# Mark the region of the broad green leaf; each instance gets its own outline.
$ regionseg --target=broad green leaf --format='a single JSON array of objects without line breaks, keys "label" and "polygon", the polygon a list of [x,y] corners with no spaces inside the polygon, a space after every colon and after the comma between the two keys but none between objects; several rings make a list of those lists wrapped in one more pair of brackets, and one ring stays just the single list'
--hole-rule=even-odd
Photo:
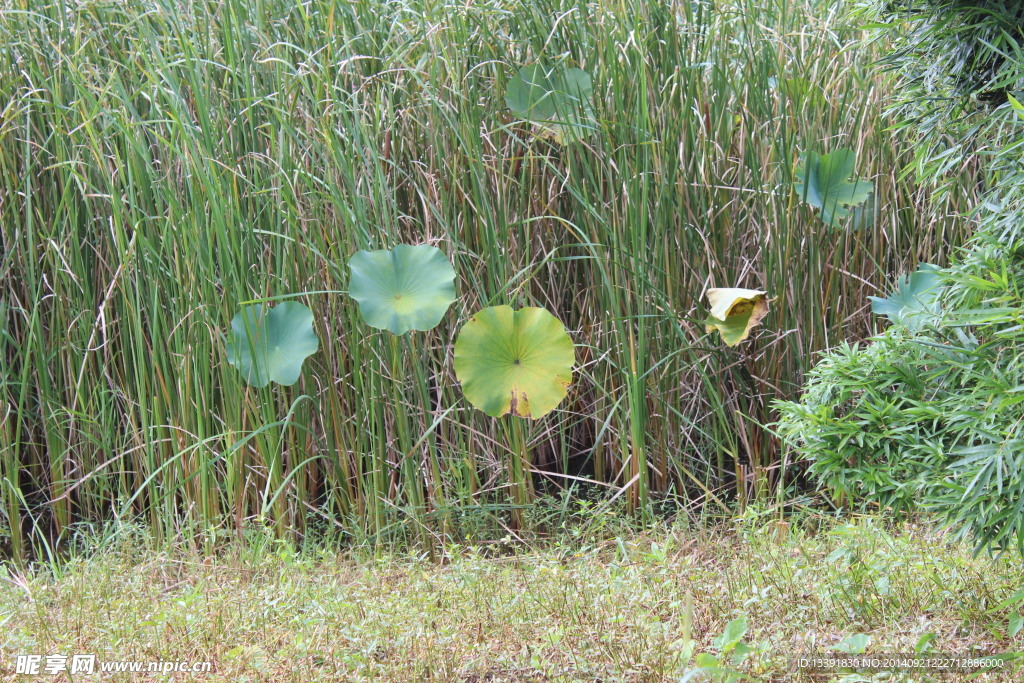
[{"label": "broad green leaf", "polygon": [[875,314],[887,316],[892,323],[913,330],[918,329],[939,314],[941,309],[939,299],[944,289],[938,266],[923,262],[916,271],[898,278],[893,292],[887,297],[867,297],[872,303],[872,309]]},{"label": "broad green leaf", "polygon": [[934,648],[932,644],[939,637],[933,632],[926,632],[918,639],[914,649],[915,654],[924,654],[933,650]]},{"label": "broad green leaf", "polygon": [[701,669],[718,669],[721,665],[717,657],[709,653],[699,653],[695,658],[695,664]]},{"label": "broad green leaf", "polygon": [[797,183],[794,188],[798,196],[813,207],[820,209],[823,222],[830,226],[835,226],[839,220],[850,216],[851,208],[864,203],[872,193],[872,186],[868,181],[855,178],[852,183],[848,180],[853,173],[855,164],[855,156],[853,150],[842,149],[820,156],[810,152],[806,155],[803,165],[797,168],[796,173]]},{"label": "broad green leaf", "polygon": [[846,566],[852,554],[851,548],[843,546],[835,549],[825,557],[825,562],[829,564],[836,563],[842,560],[842,566]]},{"label": "broad green leaf", "polygon": [[712,653],[698,653],[694,659],[695,667],[690,669],[679,679],[681,683],[687,683],[691,681],[716,681],[729,682],[743,680],[744,676],[742,672],[726,667],[722,661]]},{"label": "broad green leaf", "polygon": [[729,622],[721,634],[714,639],[713,644],[721,653],[727,653],[733,650],[740,642],[745,635],[748,629],[748,623],[746,615],[737,618]]},{"label": "broad green leaf", "polygon": [[1024,105],[1015,97],[1011,94],[1007,93],[1007,97],[1010,104],[1013,109],[1016,113],[1019,118],[1024,119]]},{"label": "broad green leaf", "polygon": [[757,651],[755,648],[743,642],[737,642],[732,650],[733,656],[741,658]]},{"label": "broad green leaf", "polygon": [[708,290],[707,295],[711,307],[710,316],[705,322],[707,332],[718,329],[724,342],[729,346],[734,346],[748,337],[751,331],[768,313],[768,301],[765,291],[739,288],[716,288]]},{"label": "broad green leaf", "polygon": [[866,634],[852,634],[830,649],[853,655],[861,654],[866,650],[870,640],[870,636]]},{"label": "broad green leaf", "polygon": [[428,245],[413,246],[401,244],[391,250],[357,251],[348,262],[352,274],[349,285],[349,295],[359,303],[360,313],[368,325],[400,335],[412,330],[428,331],[438,324],[455,298],[455,271],[448,259],[439,249]]},{"label": "broad green leaf", "polygon": [[1024,626],[1024,618],[1019,612],[1014,612],[1009,615],[1007,632],[1007,636],[1014,639]]},{"label": "broad green leaf", "polygon": [[505,103],[514,114],[537,125],[541,137],[551,137],[561,144],[581,139],[593,131],[596,121],[591,103],[592,89],[591,76],[586,72],[577,68],[564,69],[559,67],[549,68],[540,64],[521,68],[515,77],[510,80],[505,95]]},{"label": "broad green leaf", "polygon": [[516,311],[507,306],[485,308],[470,318],[460,332],[454,346],[454,370],[466,397],[473,405],[492,417],[499,417],[508,413],[525,418],[539,418],[554,409],[566,395],[572,380],[572,367],[575,360],[574,345],[561,322],[543,308],[529,307]]},{"label": "broad green leaf", "polygon": [[312,327],[313,316],[310,310],[298,302],[284,302],[272,308],[258,304],[245,307],[232,319],[230,335],[227,344],[227,361],[238,369],[249,384],[256,387],[263,387],[272,381],[284,385],[292,385],[299,379],[304,359],[318,350],[318,339]]},{"label": "broad green leaf", "polygon": [[873,194],[862,204],[857,206],[851,207],[848,214],[849,219],[845,227],[851,231],[869,229],[875,224],[876,200]]}]

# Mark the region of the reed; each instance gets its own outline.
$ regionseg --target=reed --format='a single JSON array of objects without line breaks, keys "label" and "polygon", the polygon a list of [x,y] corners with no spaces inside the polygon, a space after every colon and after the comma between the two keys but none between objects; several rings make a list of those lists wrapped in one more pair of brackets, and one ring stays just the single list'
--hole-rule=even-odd
[{"label": "reed", "polygon": [[[77,522],[138,514],[160,535],[184,526],[270,524],[284,537],[324,524],[379,541],[459,533],[465,520],[482,516],[498,529],[509,516],[513,490],[550,491],[593,479],[646,514],[660,498],[718,504],[787,490],[779,445],[766,430],[772,399],[793,397],[816,351],[875,329],[865,297],[919,260],[939,262],[965,237],[955,201],[970,202],[970,186],[927,209],[926,190],[898,176],[908,158],[888,128],[869,54],[847,48],[858,37],[832,2],[812,0],[645,1],[491,0],[485,2],[285,0],[101,2],[17,0],[0,11],[0,321],[0,508],[13,554],[21,558],[29,536],[55,537]],[[578,346],[578,379],[562,408],[515,435],[507,421],[491,421],[464,402],[452,372],[451,343],[461,321],[484,305],[543,305],[565,322]],[[438,329],[398,340],[365,326],[345,292],[349,254],[400,243],[433,243],[451,256],[460,297]],[[297,386],[253,389],[226,363],[223,333],[243,302],[290,295],[314,310],[321,344]],[[521,64],[565,60],[592,73],[597,129],[582,142],[564,146],[536,138],[504,109],[503,88]],[[875,188],[875,222],[861,230],[828,229],[790,191],[793,169],[804,152],[851,147]],[[741,348],[727,349],[703,330],[703,292],[710,286],[756,286],[777,297],[763,330]]]}]

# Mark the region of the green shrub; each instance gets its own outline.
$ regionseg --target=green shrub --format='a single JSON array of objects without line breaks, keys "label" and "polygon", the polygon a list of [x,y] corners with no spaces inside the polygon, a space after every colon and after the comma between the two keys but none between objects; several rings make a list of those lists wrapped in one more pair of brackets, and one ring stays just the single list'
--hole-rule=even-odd
[{"label": "green shrub", "polygon": [[798,444],[802,455],[811,460],[810,470],[840,497],[854,503],[869,501],[901,511],[915,510],[920,493],[934,484],[928,474],[938,470],[947,460],[947,436],[950,426],[936,411],[936,401],[946,388],[940,383],[926,380],[933,366],[922,347],[913,343],[900,328],[894,328],[866,345],[843,344],[831,352],[808,374],[807,389],[801,401],[781,404],[780,434],[786,442]]},{"label": "green shrub", "polygon": [[[888,55],[880,63],[895,72],[898,81],[896,105],[902,119],[927,131],[936,143],[955,144],[966,139],[961,134],[984,121],[986,115],[1008,101],[1008,95],[1022,87],[1020,43],[1024,24],[1024,6],[1014,0],[869,0],[861,5],[861,14],[877,21],[874,37],[887,41]],[[952,138],[940,141],[942,132],[950,134]]]},{"label": "green shrub", "polygon": [[810,375],[800,401],[780,404],[779,435],[811,461],[811,471],[838,494],[900,510],[921,507],[939,512],[965,536],[973,536],[979,548],[1016,546],[1024,554],[1024,363],[1019,350],[1024,347],[1024,177],[1021,154],[1023,122],[1015,92],[1024,85],[1024,53],[1021,48],[1023,8],[1019,3],[910,0],[870,4],[866,9],[882,22],[876,35],[892,42],[886,65],[894,70],[899,98],[895,105],[903,128],[915,130],[922,144],[916,149],[918,173],[946,183],[974,163],[984,164],[985,194],[971,216],[978,228],[967,249],[950,267],[939,271],[943,283],[936,320],[914,332],[898,318],[891,329],[860,346],[843,346],[827,354]]}]

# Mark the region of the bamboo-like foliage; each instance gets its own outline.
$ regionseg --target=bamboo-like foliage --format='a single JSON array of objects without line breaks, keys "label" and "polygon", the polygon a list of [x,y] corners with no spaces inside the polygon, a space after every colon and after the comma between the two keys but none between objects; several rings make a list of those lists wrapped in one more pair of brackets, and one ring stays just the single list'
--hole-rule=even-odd
[{"label": "bamboo-like foliage", "polygon": [[1015,96],[1024,84],[1024,5],[996,0],[902,0],[898,2],[864,2],[860,19],[874,23],[873,39],[888,42],[885,62],[892,71],[897,128],[915,133],[913,173],[936,184],[940,192],[961,193],[966,181],[985,188],[969,214],[977,229],[965,247],[946,269],[926,263],[912,273],[900,274],[889,297],[873,299],[873,308],[892,325],[863,345],[845,346],[824,356],[808,376],[807,389],[798,401],[779,402],[778,434],[811,464],[810,471],[850,505],[872,504],[891,511],[925,509],[944,519],[960,539],[971,539],[977,552],[1012,549],[1024,556],[1024,498],[1022,412],[1024,317],[1024,171],[1021,128],[1024,106]]},{"label": "bamboo-like foliage", "polygon": [[[58,534],[76,521],[139,513],[161,534],[187,523],[236,525],[263,519],[284,536],[305,531],[312,521],[382,538],[422,528],[453,531],[469,514],[500,515],[510,478],[532,475],[506,469],[512,434],[467,406],[454,379],[450,341],[468,314],[490,305],[544,306],[565,323],[578,346],[578,378],[566,401],[524,435],[536,485],[566,486],[582,475],[610,485],[639,510],[654,496],[674,494],[703,503],[770,491],[783,477],[778,446],[765,430],[771,399],[792,397],[815,351],[873,331],[867,298],[889,273],[941,257],[963,237],[960,223],[923,210],[923,193],[896,178],[901,161],[881,113],[869,55],[843,49],[850,33],[830,3],[802,1],[654,2],[355,0],[92,3],[20,0],[0,11],[0,508],[15,554],[31,529]],[[456,266],[459,298],[438,329],[397,338],[368,327],[345,295],[350,254],[404,243],[437,245]],[[320,344],[296,386],[253,388],[227,363],[224,333],[244,303],[292,295],[312,310]],[[505,85],[521,67],[542,60],[583,68],[593,77],[594,135],[563,145],[540,137],[504,109]],[[875,221],[860,231],[826,227],[792,192],[793,169],[806,152],[837,148],[855,149],[859,175],[874,183]],[[758,333],[731,350],[704,332],[703,292],[714,286],[760,288],[777,298]],[[777,86],[796,76],[809,83],[809,95]]]}]

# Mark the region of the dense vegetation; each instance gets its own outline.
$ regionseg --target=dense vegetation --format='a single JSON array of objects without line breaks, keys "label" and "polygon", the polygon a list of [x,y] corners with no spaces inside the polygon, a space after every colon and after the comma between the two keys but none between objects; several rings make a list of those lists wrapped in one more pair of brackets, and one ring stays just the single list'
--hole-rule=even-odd
[{"label": "dense vegetation", "polygon": [[[96,652],[101,660],[213,661],[201,680],[821,680],[893,680],[920,672],[810,670],[792,657],[867,652],[986,656],[984,680],[1018,680],[1024,599],[1018,556],[970,554],[970,548],[1024,546],[1024,319],[1021,137],[1024,121],[1023,9],[999,0],[727,0],[587,2],[568,0],[215,0],[112,2],[25,1],[0,9],[0,611],[0,678],[14,653]],[[935,529],[924,511],[936,511],[957,530]]]},{"label": "dense vegetation", "polygon": [[[973,200],[972,179],[937,203],[898,173],[910,161],[908,135],[893,140],[869,54],[833,3],[784,1],[575,3],[566,1],[226,2],[73,3],[40,1],[0,11],[0,224],[3,254],[0,263],[0,527],[18,557],[30,538],[52,539],[78,523],[138,514],[157,533],[268,522],[280,537],[304,533],[311,523],[370,538],[467,534],[508,523],[510,491],[588,486],[646,514],[660,498],[716,506],[785,491],[798,478],[769,429],[772,400],[793,398],[817,351],[876,331],[866,297],[923,259],[943,264],[964,233],[955,211]],[[454,378],[451,342],[469,315],[489,305],[542,305],[565,323],[576,345],[575,382],[561,407],[540,421],[492,420],[470,410]],[[399,337],[369,328],[348,296],[350,255],[403,243],[435,245],[456,267],[458,299],[437,329]],[[296,298],[311,310],[319,343],[294,387],[251,387],[232,365],[226,332],[247,304]],[[508,85],[523,68],[542,62],[593,77],[585,136],[545,135],[515,115]],[[704,329],[708,287],[750,287],[772,296],[771,312],[751,339],[732,349]],[[835,185],[858,197],[858,210],[824,201],[817,191]]]},{"label": "dense vegetation", "polygon": [[1024,85],[1021,21],[1024,11],[1018,3],[935,0],[873,5],[864,10],[883,20],[880,37],[893,41],[888,62],[896,79],[895,106],[902,126],[921,138],[916,160],[919,174],[951,192],[979,161],[984,194],[972,214],[976,230],[967,248],[948,269],[935,271],[936,287],[918,287],[917,314],[861,346],[844,347],[828,355],[814,371],[801,402],[782,405],[784,437],[813,460],[812,470],[852,502],[867,502],[903,510],[923,507],[939,512],[981,548],[1016,546],[1024,552],[1024,435],[1021,430],[1024,409],[1024,221],[1020,220],[1024,191],[1024,166],[1020,165],[1024,109],[1017,97]]}]

